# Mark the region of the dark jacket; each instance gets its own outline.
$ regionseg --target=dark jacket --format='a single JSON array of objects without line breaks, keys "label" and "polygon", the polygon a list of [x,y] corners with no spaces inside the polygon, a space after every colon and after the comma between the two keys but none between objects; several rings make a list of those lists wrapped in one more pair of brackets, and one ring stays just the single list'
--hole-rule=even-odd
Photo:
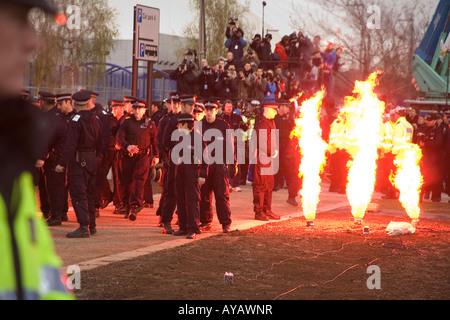
[{"label": "dark jacket", "polygon": [[96,153],[98,156],[102,151],[103,144],[102,133],[102,127],[100,121],[93,113],[88,110],[81,110],[72,118],[68,125],[65,148],[60,160],[59,163],[63,167],[76,161],[76,156],[77,152],[87,152]]}]

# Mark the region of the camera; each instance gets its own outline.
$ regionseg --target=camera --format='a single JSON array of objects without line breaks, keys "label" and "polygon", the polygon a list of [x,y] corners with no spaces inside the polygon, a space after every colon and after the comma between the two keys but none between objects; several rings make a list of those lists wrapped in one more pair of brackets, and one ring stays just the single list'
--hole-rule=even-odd
[{"label": "camera", "polygon": [[239,19],[237,18],[230,17],[229,20],[229,25],[236,25],[236,21]]},{"label": "camera", "polygon": [[192,55],[197,56],[197,52],[198,51],[194,50],[188,48],[186,52],[186,55]]},{"label": "camera", "polygon": [[208,75],[212,72],[211,71],[210,67],[206,67],[202,68],[202,72],[204,75]]}]

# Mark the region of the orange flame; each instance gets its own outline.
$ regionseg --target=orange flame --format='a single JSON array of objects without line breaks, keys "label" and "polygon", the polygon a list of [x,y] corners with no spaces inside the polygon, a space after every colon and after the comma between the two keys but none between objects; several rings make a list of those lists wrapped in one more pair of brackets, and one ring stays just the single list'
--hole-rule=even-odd
[{"label": "orange flame", "polygon": [[420,191],[423,181],[419,163],[422,157],[422,153],[419,146],[410,142],[404,142],[394,161],[397,168],[395,175],[391,174],[390,179],[392,183],[400,192],[399,200],[411,219],[416,220],[419,218],[420,212],[419,202],[420,198]]},{"label": "orange flame", "polygon": [[349,169],[348,176],[348,182],[346,190],[351,207],[352,216],[356,219],[362,219],[371,200],[374,188],[376,177],[376,161],[378,157],[378,147],[381,141],[381,135],[383,123],[382,118],[385,107],[384,102],[380,101],[373,90],[377,82],[377,77],[380,72],[378,71],[371,74],[366,81],[355,81],[354,96],[346,97],[345,102],[345,106],[342,110],[345,120],[344,124],[347,134],[347,149],[352,157],[348,164]]},{"label": "orange flame", "polygon": [[[299,168],[299,177],[303,177],[303,182],[300,194],[302,201],[302,208],[304,216],[308,220],[314,220],[316,215],[316,211],[319,200],[321,178],[320,175],[323,170],[324,165],[326,161],[326,156],[327,144],[322,140],[321,135],[322,132],[319,118],[321,106],[324,95],[324,90],[318,92],[311,98],[303,102],[300,108],[300,117],[295,120],[296,126],[291,133],[291,137],[296,136],[299,140],[299,145],[302,158]],[[294,101],[297,108],[297,100]]]}]

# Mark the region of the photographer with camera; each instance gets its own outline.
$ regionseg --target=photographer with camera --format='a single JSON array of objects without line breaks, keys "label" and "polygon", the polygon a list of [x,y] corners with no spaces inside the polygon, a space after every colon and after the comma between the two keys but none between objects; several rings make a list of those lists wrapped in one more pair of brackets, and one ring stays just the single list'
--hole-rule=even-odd
[{"label": "photographer with camera", "polygon": [[198,77],[197,76],[197,81],[199,96],[203,98],[210,98],[215,95],[214,94],[214,89],[215,83],[213,75],[211,70],[209,66],[207,64],[203,66],[201,71]]},{"label": "photographer with camera", "polygon": [[250,64],[252,71],[252,72],[256,72],[257,69],[260,63],[260,61],[256,55],[254,50],[252,48],[248,48],[247,53],[242,59],[241,62],[245,69],[245,64]]},{"label": "photographer with camera", "polygon": [[264,75],[263,69],[260,66],[255,73],[250,77],[251,87],[249,98],[253,98],[257,100],[262,104],[264,101],[264,97],[267,84],[267,80],[263,77]]},{"label": "photographer with camera", "polygon": [[[227,39],[224,44],[227,49],[228,47],[228,52],[232,52],[234,55],[234,62],[236,66],[241,66],[241,60],[244,54],[244,49],[247,45],[247,42],[243,39],[244,33],[242,29],[236,25],[237,18],[230,18],[229,22],[229,26],[227,27],[226,34]],[[231,34],[229,33],[231,29]]]},{"label": "photographer with camera", "polygon": [[274,71],[270,70],[266,72],[266,76],[267,83],[265,91],[264,103],[275,103],[275,93],[277,89],[277,85],[274,81],[274,77],[273,72]]},{"label": "photographer with camera", "polygon": [[234,99],[236,95],[237,91],[237,85],[235,80],[231,78],[228,71],[224,71],[215,84],[215,86],[216,96],[221,99]]},{"label": "photographer with camera", "polygon": [[239,68],[238,71],[236,79],[237,87],[237,98],[240,99],[247,99],[249,95],[249,93],[251,86],[250,78],[250,74],[248,73],[246,77],[244,70],[245,69]]},{"label": "photographer with camera", "polygon": [[264,38],[264,39],[257,43],[256,46],[255,50],[260,60],[260,67],[265,71],[270,69],[272,65],[272,53],[271,44],[272,36],[269,32]]},{"label": "photographer with camera", "polygon": [[198,72],[198,65],[190,59],[188,61],[188,56],[194,55],[194,59],[197,59],[197,54],[196,50],[188,49],[185,53],[185,57],[182,63],[170,74],[170,78],[177,81],[177,91],[181,94],[198,94],[197,80]]}]

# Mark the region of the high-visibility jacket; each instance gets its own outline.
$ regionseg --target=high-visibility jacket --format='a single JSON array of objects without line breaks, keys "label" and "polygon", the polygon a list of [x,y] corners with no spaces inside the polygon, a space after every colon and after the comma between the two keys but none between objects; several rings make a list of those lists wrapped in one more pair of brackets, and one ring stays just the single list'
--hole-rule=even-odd
[{"label": "high-visibility jacket", "polygon": [[332,154],[334,153],[338,150],[336,149],[340,149],[344,148],[345,141],[344,130],[343,124],[339,118],[336,118],[330,126],[329,138],[328,151]]},{"label": "high-visibility jacket", "polygon": [[[10,208],[6,208],[6,203],[0,193],[0,300],[31,299],[74,299],[73,295],[67,292],[61,281],[59,270],[61,263],[59,258],[55,253],[51,236],[44,222],[36,213],[35,193],[32,175],[28,172],[24,172],[14,180]],[[15,210],[13,215],[8,215],[8,210]]]},{"label": "high-visibility jacket", "polygon": [[392,150],[392,146],[393,140],[392,142],[393,137],[394,127],[395,124],[391,121],[389,120],[384,123],[384,124],[381,129],[382,133],[381,134],[382,138],[381,139],[381,146],[383,153],[391,152]]},{"label": "high-visibility jacket", "polygon": [[393,127],[392,140],[392,152],[397,153],[404,147],[406,143],[411,143],[413,135],[414,129],[412,125],[407,121],[405,117],[400,117],[396,122]]}]

